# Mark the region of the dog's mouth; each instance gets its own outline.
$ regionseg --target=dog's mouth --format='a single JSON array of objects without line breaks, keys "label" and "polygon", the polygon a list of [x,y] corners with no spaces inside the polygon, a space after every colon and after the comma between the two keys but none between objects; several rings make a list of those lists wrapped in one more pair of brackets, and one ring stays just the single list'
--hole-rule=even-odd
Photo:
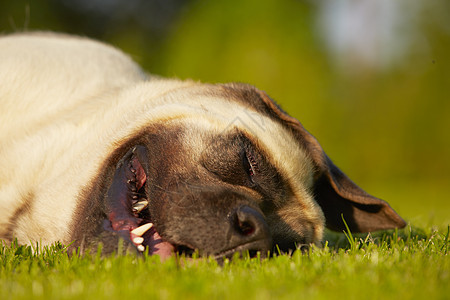
[{"label": "dog's mouth", "polygon": [[165,240],[162,238],[153,224],[151,214],[148,208],[149,202],[152,200],[147,196],[146,187],[148,177],[145,169],[147,166],[147,152],[145,146],[136,146],[129,150],[117,165],[113,180],[107,194],[106,203],[108,220],[107,229],[117,232],[124,240],[129,241],[134,245],[139,252],[147,251],[151,255],[159,255],[162,261],[174,255],[176,253],[191,254],[195,251],[188,246],[175,244]]}]

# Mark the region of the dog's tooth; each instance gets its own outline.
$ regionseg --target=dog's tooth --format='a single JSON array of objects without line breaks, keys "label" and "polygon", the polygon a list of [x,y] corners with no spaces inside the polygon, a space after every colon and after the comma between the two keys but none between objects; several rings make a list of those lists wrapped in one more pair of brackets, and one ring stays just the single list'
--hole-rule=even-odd
[{"label": "dog's tooth", "polygon": [[141,244],[137,246],[137,249],[141,252],[143,252],[145,249],[145,247]]},{"label": "dog's tooth", "polygon": [[138,203],[134,205],[133,206],[133,212],[138,213],[140,213],[145,207],[145,206]]},{"label": "dog's tooth", "polygon": [[140,212],[145,208],[147,207],[148,203],[149,202],[145,200],[141,200],[143,201],[137,202],[137,203],[133,205],[133,208],[132,206],[134,212]]},{"label": "dog's tooth", "polygon": [[145,208],[148,204],[148,201],[145,199],[143,199],[136,204],[146,205],[145,206]]},{"label": "dog's tooth", "polygon": [[133,239],[133,243],[137,245],[142,244],[144,240],[144,238],[140,237],[136,237]]},{"label": "dog's tooth", "polygon": [[151,223],[147,223],[143,225],[132,230],[131,233],[137,236],[141,236],[153,226],[153,224]]}]

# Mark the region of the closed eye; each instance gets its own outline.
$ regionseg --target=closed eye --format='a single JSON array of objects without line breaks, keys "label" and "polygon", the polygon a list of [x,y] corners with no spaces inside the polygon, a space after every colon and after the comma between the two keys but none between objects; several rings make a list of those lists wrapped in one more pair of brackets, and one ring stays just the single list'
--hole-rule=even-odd
[{"label": "closed eye", "polygon": [[259,172],[258,165],[256,160],[255,157],[251,151],[247,149],[245,152],[243,160],[244,167],[249,178],[252,183],[255,184],[255,177]]}]

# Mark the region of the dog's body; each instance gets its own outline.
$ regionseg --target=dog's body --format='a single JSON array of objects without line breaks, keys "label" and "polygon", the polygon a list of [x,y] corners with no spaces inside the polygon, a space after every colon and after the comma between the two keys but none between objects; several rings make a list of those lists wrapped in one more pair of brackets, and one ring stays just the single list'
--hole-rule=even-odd
[{"label": "dog's body", "polygon": [[[290,249],[294,243],[305,244],[321,241],[324,226],[339,230],[343,228],[341,213],[353,231],[370,231],[404,226],[404,221],[383,201],[368,195],[350,181],[325,155],[317,142],[298,122],[281,111],[266,94],[250,86],[241,84],[213,85],[187,81],[160,79],[146,75],[136,64],[118,50],[88,39],[50,34],[23,34],[0,37],[0,238],[7,240],[18,239],[19,243],[39,241],[43,244],[55,242],[95,245],[98,241],[115,246],[117,236],[130,240],[140,250],[147,246],[150,252],[164,256],[180,249],[198,249],[203,253],[221,257],[243,250],[267,251],[274,243]],[[156,225],[144,234],[134,234],[134,229],[150,222]],[[135,240],[142,235],[145,242]]]}]

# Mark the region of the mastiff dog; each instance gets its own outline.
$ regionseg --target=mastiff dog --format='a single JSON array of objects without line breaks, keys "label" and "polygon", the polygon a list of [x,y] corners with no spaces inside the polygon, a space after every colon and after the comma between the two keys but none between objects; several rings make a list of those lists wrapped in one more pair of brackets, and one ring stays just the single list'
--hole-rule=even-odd
[{"label": "mastiff dog", "polygon": [[18,243],[48,245],[57,241],[85,249],[102,244],[104,251],[116,251],[121,239],[127,248],[167,258],[178,253],[190,254],[194,252],[219,259],[247,251],[251,256],[268,254],[275,246],[284,251],[303,245],[320,244],[325,227],[339,231],[345,230],[344,220],[352,232],[366,232],[403,227],[406,223],[386,202],[368,194],[349,179],[327,156],[317,141],[297,120],[286,113],[264,92],[250,85],[238,83],[214,84],[160,78],[146,73],[124,53],[108,45],[86,38],[50,33],[21,33],[0,37],[0,239],[10,242],[17,238]]}]

